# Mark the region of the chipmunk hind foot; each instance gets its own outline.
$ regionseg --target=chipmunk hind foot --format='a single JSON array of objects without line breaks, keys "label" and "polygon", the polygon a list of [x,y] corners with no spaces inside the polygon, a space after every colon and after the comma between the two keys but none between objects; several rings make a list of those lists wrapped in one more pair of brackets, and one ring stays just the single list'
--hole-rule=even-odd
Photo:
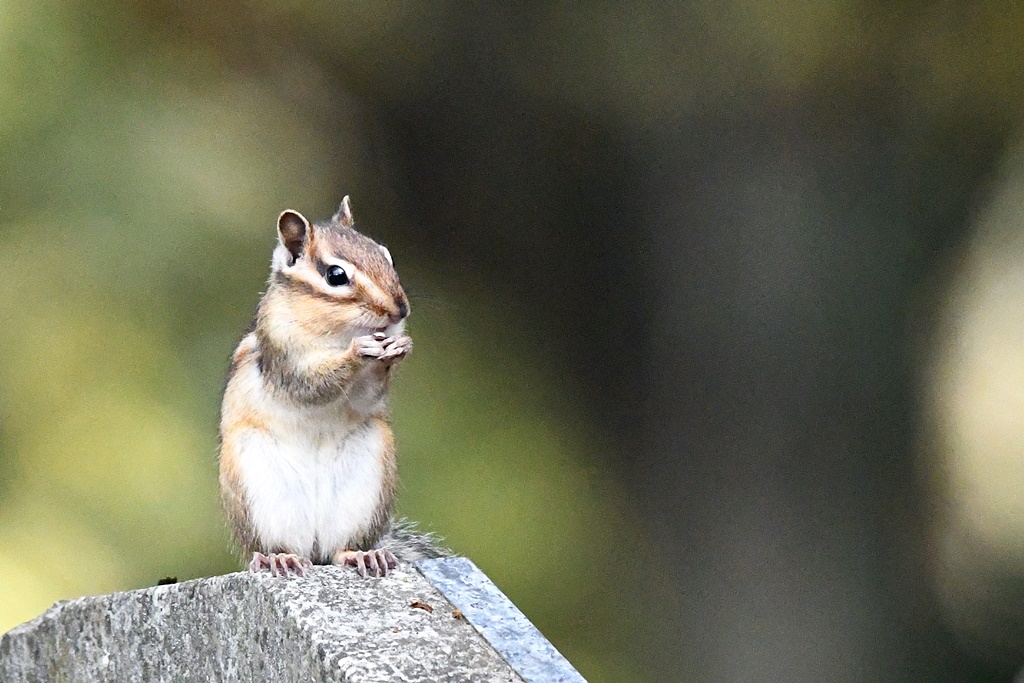
[{"label": "chipmunk hind foot", "polygon": [[305,576],[307,571],[313,567],[312,562],[307,558],[298,555],[287,553],[276,553],[264,554],[260,552],[254,552],[253,557],[248,567],[248,572],[257,573],[268,570],[272,576],[289,576],[293,574],[300,577]]},{"label": "chipmunk hind foot", "polygon": [[335,553],[332,559],[333,564],[341,566],[353,566],[364,579],[369,576],[378,577],[385,577],[389,571],[397,566],[397,559],[391,551],[385,548],[377,548],[368,551],[354,550],[342,550]]}]

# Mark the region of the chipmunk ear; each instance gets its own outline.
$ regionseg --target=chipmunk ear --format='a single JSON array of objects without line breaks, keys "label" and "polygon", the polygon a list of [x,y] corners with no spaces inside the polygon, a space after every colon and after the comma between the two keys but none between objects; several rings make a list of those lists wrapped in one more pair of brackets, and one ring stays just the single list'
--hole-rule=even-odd
[{"label": "chipmunk ear", "polygon": [[303,215],[293,210],[285,210],[280,215],[278,221],[278,230],[280,242],[288,251],[293,262],[302,255],[304,247],[312,236],[309,222]]},{"label": "chipmunk ear", "polygon": [[339,222],[344,228],[353,228],[354,224],[354,219],[352,213],[350,197],[347,194],[343,199],[341,204],[333,219],[334,222]]}]

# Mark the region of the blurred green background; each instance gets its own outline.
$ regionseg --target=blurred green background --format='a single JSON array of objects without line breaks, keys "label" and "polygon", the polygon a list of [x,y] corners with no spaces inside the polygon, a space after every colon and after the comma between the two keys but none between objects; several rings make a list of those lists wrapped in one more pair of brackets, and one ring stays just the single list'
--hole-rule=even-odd
[{"label": "blurred green background", "polygon": [[324,219],[350,193],[360,228],[391,248],[412,301],[415,352],[401,369],[394,400],[403,484],[399,508],[476,561],[591,681],[1009,681],[1024,659],[1024,156],[1024,6],[1005,2],[521,2],[513,4],[426,2],[0,0],[0,632],[36,615],[56,600],[236,570],[217,504],[215,452],[219,399],[229,356],[259,300],[282,208]]}]

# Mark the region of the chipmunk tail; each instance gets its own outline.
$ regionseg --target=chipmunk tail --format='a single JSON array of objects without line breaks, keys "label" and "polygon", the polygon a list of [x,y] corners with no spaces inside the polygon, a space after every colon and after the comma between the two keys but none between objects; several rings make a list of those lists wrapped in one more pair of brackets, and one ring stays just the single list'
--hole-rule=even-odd
[{"label": "chipmunk tail", "polygon": [[410,562],[418,560],[452,556],[453,552],[443,544],[443,539],[434,533],[419,531],[415,522],[405,518],[397,518],[392,520],[388,529],[380,541],[379,546],[388,548],[399,560]]}]

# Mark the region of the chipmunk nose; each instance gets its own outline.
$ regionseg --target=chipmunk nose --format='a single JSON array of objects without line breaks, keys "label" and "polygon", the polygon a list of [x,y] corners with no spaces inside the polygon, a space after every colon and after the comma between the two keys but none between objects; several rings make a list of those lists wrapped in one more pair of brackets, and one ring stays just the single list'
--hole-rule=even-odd
[{"label": "chipmunk nose", "polygon": [[407,317],[409,313],[409,309],[408,302],[404,299],[402,299],[397,302],[398,313],[396,322],[397,322]]}]

